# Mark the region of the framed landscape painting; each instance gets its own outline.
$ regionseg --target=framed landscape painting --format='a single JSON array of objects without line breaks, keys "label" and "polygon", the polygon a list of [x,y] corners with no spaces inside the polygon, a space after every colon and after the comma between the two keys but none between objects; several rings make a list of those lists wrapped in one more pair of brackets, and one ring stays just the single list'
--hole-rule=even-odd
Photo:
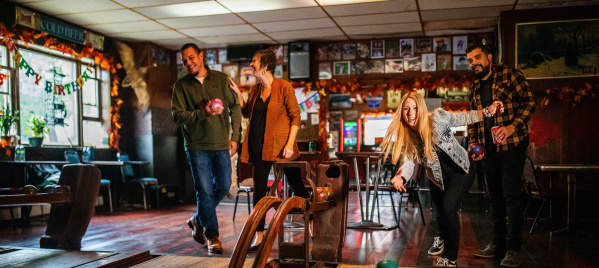
[{"label": "framed landscape painting", "polygon": [[599,36],[599,19],[590,19],[586,20],[578,20],[543,22],[516,23],[516,48],[515,59],[516,65],[528,79],[541,79],[554,78],[577,77],[598,76],[599,58]]}]

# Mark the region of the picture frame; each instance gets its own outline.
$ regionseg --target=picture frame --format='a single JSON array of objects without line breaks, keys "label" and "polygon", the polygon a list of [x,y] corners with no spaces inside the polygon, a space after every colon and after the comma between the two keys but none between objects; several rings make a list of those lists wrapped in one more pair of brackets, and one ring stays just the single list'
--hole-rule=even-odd
[{"label": "picture frame", "polygon": [[205,63],[208,65],[213,65],[217,63],[217,55],[218,51],[213,49],[209,49],[211,50],[206,50],[205,59]]},{"label": "picture frame", "polygon": [[223,49],[219,49],[218,52],[218,63],[222,64],[224,63],[228,63],[227,49],[225,48]]},{"label": "picture frame", "polygon": [[348,61],[336,61],[338,62],[334,62],[334,75],[349,75],[350,73],[350,62]]},{"label": "picture frame", "polygon": [[466,55],[462,55],[460,56],[453,56],[453,70],[458,71],[470,70],[469,69],[469,63],[468,63]]},{"label": "picture frame", "polygon": [[428,53],[432,52],[432,39],[430,38],[423,38],[419,39],[415,39],[415,52],[418,53]]},{"label": "picture frame", "polygon": [[437,38],[432,38],[434,39],[433,46],[433,52],[450,52],[451,50],[452,43],[451,42],[451,37],[435,37]]},{"label": "picture frame", "polygon": [[437,54],[437,71],[443,71],[452,70],[452,55],[450,54]]},{"label": "picture frame", "polygon": [[376,41],[371,41],[371,58],[375,59],[384,58],[385,56],[385,41],[383,40],[374,40]]},{"label": "picture frame", "polygon": [[369,66],[367,61],[362,60],[360,61],[356,61],[352,62],[352,74],[363,74],[367,73]]},{"label": "picture frame", "polygon": [[436,71],[436,53],[424,53],[421,55],[422,59],[422,65],[421,63],[422,71],[425,72],[432,72]]},{"label": "picture frame", "polygon": [[414,39],[400,39],[400,56],[403,57],[413,57],[414,55]]},{"label": "picture frame", "polygon": [[421,60],[420,56],[415,56],[417,57],[405,57],[404,60],[404,71],[420,71],[421,69]]},{"label": "picture frame", "polygon": [[386,50],[385,57],[390,58],[396,58],[400,56],[399,41],[400,40],[395,39],[393,40],[388,40],[385,42]]},{"label": "picture frame", "polygon": [[370,53],[370,46],[368,43],[360,42],[356,44],[356,54],[358,59],[365,59],[369,57]]},{"label": "picture frame", "polygon": [[354,43],[345,43],[347,44],[343,44],[343,52],[342,59],[347,60],[354,60],[356,57],[356,44]]},{"label": "picture frame", "polygon": [[239,65],[237,64],[223,64],[222,68],[222,72],[231,77],[234,82],[239,85]]},{"label": "picture frame", "polygon": [[317,47],[317,52],[315,56],[315,57],[317,61],[321,61],[328,60],[329,58],[329,46],[327,45],[321,45]]},{"label": "picture frame", "polygon": [[318,62],[319,74],[319,79],[323,80],[324,79],[332,79],[332,66],[331,62],[320,62],[319,64]]},{"label": "picture frame", "polygon": [[468,36],[466,35],[462,35],[464,36],[454,36],[453,39],[453,54],[456,55],[462,54],[466,54],[466,50],[468,45]]},{"label": "picture frame", "polygon": [[385,73],[385,61],[383,60],[372,60],[368,62],[368,70],[365,72],[370,74],[375,73]]},{"label": "picture frame", "polygon": [[599,41],[599,32],[594,29],[599,29],[599,19],[577,19],[573,20],[515,23],[515,33],[516,37],[515,48],[515,58],[516,68],[520,70],[527,79],[541,79],[587,77],[599,76],[598,70],[599,66],[599,48],[590,44]]},{"label": "picture frame", "polygon": [[329,44],[329,60],[341,60],[342,58],[342,48],[341,44],[337,43],[332,43],[334,44]]},{"label": "picture frame", "polygon": [[253,71],[251,67],[249,62],[245,62],[247,63],[241,63],[239,67],[239,77],[240,75],[239,81],[240,81],[239,85],[244,86],[251,86],[255,84],[256,83],[256,79],[254,75],[253,76]]},{"label": "picture frame", "polygon": [[403,63],[403,59],[388,59],[386,60],[385,69],[385,73],[403,73],[404,64]]}]

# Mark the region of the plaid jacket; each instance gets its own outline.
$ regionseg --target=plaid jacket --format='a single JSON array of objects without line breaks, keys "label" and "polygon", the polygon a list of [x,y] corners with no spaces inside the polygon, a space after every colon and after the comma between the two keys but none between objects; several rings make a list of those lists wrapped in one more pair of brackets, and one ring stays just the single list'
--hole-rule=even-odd
[{"label": "plaid jacket", "polygon": [[[492,65],[493,81],[492,87],[493,101],[500,100],[504,105],[504,112],[493,117],[494,121],[494,125],[499,127],[511,125],[515,128],[515,132],[503,143],[497,145],[497,152],[503,152],[515,147],[528,136],[528,123],[536,109],[537,102],[532,92],[526,79],[520,71],[503,65]],[[469,125],[468,130],[469,144],[476,142],[484,144],[484,121]],[[481,92],[480,79],[474,80],[474,89],[469,93],[470,107],[473,110],[479,110],[483,109],[481,102]]]}]

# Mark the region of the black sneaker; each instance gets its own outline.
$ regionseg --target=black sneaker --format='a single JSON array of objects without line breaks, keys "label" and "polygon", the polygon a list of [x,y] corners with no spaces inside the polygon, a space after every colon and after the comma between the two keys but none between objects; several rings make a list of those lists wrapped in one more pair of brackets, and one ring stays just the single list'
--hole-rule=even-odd
[{"label": "black sneaker", "polygon": [[500,264],[501,266],[512,267],[518,267],[521,263],[521,256],[520,252],[513,250],[508,250],[505,256],[501,262]]},{"label": "black sneaker", "polygon": [[497,245],[490,241],[484,249],[475,251],[473,255],[476,257],[485,258],[491,258],[502,255],[502,251],[504,251],[503,247],[501,247]]},{"label": "black sneaker", "polygon": [[457,260],[450,261],[448,258],[441,257],[437,259],[437,261],[436,266],[451,267],[457,267]]},{"label": "black sneaker", "polygon": [[441,236],[438,236],[434,238],[434,240],[433,244],[428,251],[428,254],[434,256],[442,254],[444,250],[444,240],[439,237]]}]

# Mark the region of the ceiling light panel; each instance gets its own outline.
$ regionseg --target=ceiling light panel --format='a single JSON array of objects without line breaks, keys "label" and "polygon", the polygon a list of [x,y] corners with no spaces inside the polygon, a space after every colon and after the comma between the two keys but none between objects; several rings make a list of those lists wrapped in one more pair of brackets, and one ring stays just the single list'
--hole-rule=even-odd
[{"label": "ceiling light panel", "polygon": [[111,1],[107,0],[86,1],[76,0],[55,0],[51,1],[32,2],[24,4],[25,6],[40,10],[47,14],[52,15],[60,15],[77,13],[88,12],[95,12],[99,11],[110,10],[123,9],[123,7]]},{"label": "ceiling light panel", "polygon": [[[199,0],[167,0],[169,1],[161,0],[114,0],[112,1],[117,2],[121,4],[126,7],[132,8],[141,7],[155,6],[159,6],[167,4],[169,5],[181,3],[198,2],[202,1],[202,0],[198,1]],[[203,0],[204,1],[209,1],[207,0]]]},{"label": "ceiling light panel", "polygon": [[198,45],[201,43],[197,41],[197,40],[189,38],[178,38],[174,39],[167,39],[153,40],[152,42],[158,45],[160,45],[168,48],[174,50],[180,50],[181,47],[185,44],[189,43],[193,43]]},{"label": "ceiling light panel", "polygon": [[185,3],[169,5],[149,7],[135,8],[135,10],[151,18],[156,19],[170,18],[185,17],[198,16],[213,15],[231,13],[226,8],[214,1],[203,1],[201,2]]},{"label": "ceiling light panel", "polygon": [[407,1],[390,1],[376,2],[357,4],[338,5],[332,6],[324,6],[323,8],[332,16],[339,16],[360,15],[367,14],[390,13],[399,12],[414,11],[418,10],[415,1],[416,0],[411,0]]},{"label": "ceiling light panel", "polygon": [[289,21],[285,21],[273,23],[261,23],[253,24],[253,26],[257,28],[261,31],[266,33],[270,32],[291,31],[295,30],[314,29],[328,27],[334,27],[336,26],[332,20],[328,18],[322,18],[318,19],[303,20]]},{"label": "ceiling light panel", "polygon": [[218,2],[233,12],[239,13],[244,12],[251,12],[273,10],[295,8],[317,6],[314,0],[254,0],[250,1],[246,0],[218,0]]},{"label": "ceiling light panel", "polygon": [[123,9],[125,10],[99,11],[101,12],[82,13],[62,15],[56,16],[59,18],[81,26],[96,24],[100,24],[120,22],[137,21],[147,20],[147,18],[141,15],[130,10]]},{"label": "ceiling light panel", "polygon": [[235,43],[248,43],[246,44],[255,43],[274,43],[271,39],[266,36],[262,34],[248,34],[244,35],[239,35],[221,36],[205,37],[195,38],[207,44]]},{"label": "ceiling light panel", "polygon": [[175,29],[190,28],[231,25],[240,24],[246,23],[234,14],[220,14],[222,15],[201,16],[180,18],[166,19],[161,19],[157,21]]},{"label": "ceiling light panel", "polygon": [[103,24],[99,24],[87,26],[89,29],[105,34],[117,33],[132,32],[146,31],[161,30],[166,30],[167,28],[160,24],[153,21],[147,21],[127,22],[119,23]]},{"label": "ceiling light panel", "polygon": [[[516,0],[479,0],[475,1],[471,0],[418,0],[419,6],[421,11],[424,10],[445,9],[466,8],[489,6],[513,5]],[[469,12],[468,10],[463,12]]]},{"label": "ceiling light panel", "polygon": [[237,13],[237,15],[241,17],[245,20],[251,23],[268,22],[305,19],[320,18],[328,17],[326,13],[319,7],[308,7],[306,8],[300,8],[290,9],[276,10],[257,12],[251,12]]},{"label": "ceiling light panel", "polygon": [[414,22],[419,22],[420,20],[418,13],[419,12],[413,11],[412,12],[390,13],[384,14],[368,15],[352,16],[332,17],[338,25],[343,26],[373,25],[379,24],[378,25],[399,23]]},{"label": "ceiling light panel", "polygon": [[192,37],[213,36],[232,35],[243,34],[247,34],[258,33],[258,31],[249,25],[245,24],[235,25],[212,27],[208,27],[187,29],[183,29],[179,30],[181,32],[187,35]]}]

